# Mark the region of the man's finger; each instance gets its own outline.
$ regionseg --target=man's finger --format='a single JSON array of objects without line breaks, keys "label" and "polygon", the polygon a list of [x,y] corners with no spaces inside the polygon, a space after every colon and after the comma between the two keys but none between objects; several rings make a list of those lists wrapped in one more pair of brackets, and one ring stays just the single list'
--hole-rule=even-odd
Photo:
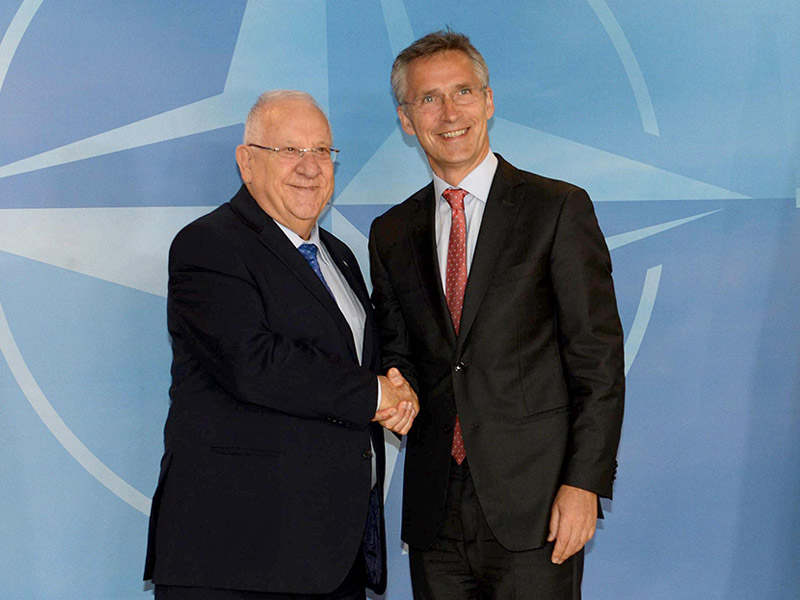
[{"label": "man's finger", "polygon": [[560,521],[557,526],[557,531],[554,549],[551,557],[551,561],[556,564],[561,564],[565,558],[565,554],[570,537],[572,533],[570,525]]},{"label": "man's finger", "polygon": [[388,408],[380,409],[375,413],[375,415],[372,419],[373,423],[374,421],[380,422],[392,417],[398,412],[396,407],[392,407]]},{"label": "man's finger", "polygon": [[397,433],[403,433],[403,428],[407,431],[410,427],[410,425],[417,413],[410,402],[403,402],[398,405],[398,414],[385,422],[380,423],[385,427]]},{"label": "man's finger", "polygon": [[406,410],[401,405],[397,410],[396,414],[384,420],[379,422],[382,426],[393,431],[395,431],[399,424],[403,421],[406,416]]},{"label": "man's finger", "polygon": [[573,526],[570,537],[566,541],[565,547],[560,556],[560,565],[574,554],[579,551],[583,544],[581,540],[581,533],[579,529]]},{"label": "man's finger", "polygon": [[395,387],[402,387],[407,382],[401,373],[397,368],[391,367],[387,373],[387,377]]},{"label": "man's finger", "polygon": [[401,435],[407,434],[413,422],[413,411],[409,410],[404,418],[393,430]]},{"label": "man's finger", "polygon": [[412,425],[417,413],[410,403],[404,403],[400,405],[405,408],[401,417],[401,415],[382,425],[383,425],[392,431],[401,435],[407,434]]},{"label": "man's finger", "polygon": [[558,507],[554,505],[551,511],[551,514],[549,528],[549,534],[547,540],[549,542],[553,542],[556,538],[558,534],[559,518],[560,518],[559,511]]},{"label": "man's finger", "polygon": [[[593,536],[595,531],[595,526],[590,527],[585,525],[582,527],[572,526],[570,530],[570,534],[569,538],[565,540],[565,547],[556,558],[554,553],[554,563],[561,564],[575,554],[578,553]],[[561,529],[564,530],[564,525]]]},{"label": "man's finger", "polygon": [[402,427],[414,419],[415,413],[412,406],[410,402],[403,402],[404,411],[404,415],[402,421],[398,425],[398,427]]}]

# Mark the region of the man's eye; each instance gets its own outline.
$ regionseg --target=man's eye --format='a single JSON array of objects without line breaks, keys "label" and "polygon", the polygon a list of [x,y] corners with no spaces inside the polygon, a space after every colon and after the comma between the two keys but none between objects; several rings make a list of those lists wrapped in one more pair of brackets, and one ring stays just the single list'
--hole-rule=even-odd
[{"label": "man's eye", "polygon": [[431,103],[435,101],[435,96],[431,95],[427,95],[420,98],[420,103],[423,104],[427,104]]},{"label": "man's eye", "polygon": [[297,149],[293,147],[286,147],[282,150],[288,154],[295,154],[297,153]]},{"label": "man's eye", "polygon": [[462,96],[467,96],[472,94],[472,89],[470,88],[465,88],[458,90],[457,95]]},{"label": "man's eye", "polygon": [[323,155],[327,153],[330,151],[328,147],[323,146],[319,146],[312,149],[312,152],[315,154]]}]

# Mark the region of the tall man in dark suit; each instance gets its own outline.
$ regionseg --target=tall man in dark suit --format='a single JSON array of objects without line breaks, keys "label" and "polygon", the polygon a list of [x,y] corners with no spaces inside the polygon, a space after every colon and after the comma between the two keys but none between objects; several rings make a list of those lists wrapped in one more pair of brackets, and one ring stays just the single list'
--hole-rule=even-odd
[{"label": "tall man in dark suit", "polygon": [[334,189],[332,136],[326,117],[308,94],[280,91],[262,94],[246,121],[244,143],[236,148],[236,158],[244,184],[231,201],[182,229],[171,246],[169,265],[168,322],[173,348],[171,405],[165,429],[165,453],[152,508],[145,577],[154,580],[157,599],[363,599],[365,585],[379,592],[385,588],[386,570],[382,501],[384,442],[379,421],[399,433],[407,432],[417,408],[415,393],[396,372],[378,378],[378,337],[371,305],[356,259],[344,244],[316,224]]},{"label": "tall man in dark suit", "polygon": [[402,534],[410,549],[412,583],[416,599],[579,599],[584,545],[595,532],[599,496],[611,497],[622,417],[624,386],[622,334],[612,284],[610,258],[586,192],[572,185],[518,170],[490,150],[487,125],[495,110],[485,61],[465,36],[447,31],[426,35],[399,54],[392,68],[392,83],[404,132],[417,137],[433,172],[433,182],[374,221],[370,236],[371,273],[383,347],[383,366],[399,368],[419,394],[421,410],[407,438]]}]

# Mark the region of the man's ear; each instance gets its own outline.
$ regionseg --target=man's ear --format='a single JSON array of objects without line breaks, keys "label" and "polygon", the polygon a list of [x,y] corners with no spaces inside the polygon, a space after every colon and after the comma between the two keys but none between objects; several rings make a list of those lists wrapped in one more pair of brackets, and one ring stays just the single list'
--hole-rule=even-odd
[{"label": "man's ear", "polygon": [[411,136],[415,136],[416,134],[411,121],[406,114],[402,106],[397,106],[396,108],[399,120],[403,129],[405,133]]},{"label": "man's ear", "polygon": [[235,153],[236,161],[238,165],[242,181],[246,184],[249,184],[252,180],[252,167],[251,163],[252,159],[252,151],[245,145],[238,145]]},{"label": "man's ear", "polygon": [[487,86],[485,91],[486,95],[486,116],[487,120],[491,119],[494,113],[493,92],[491,88]]}]

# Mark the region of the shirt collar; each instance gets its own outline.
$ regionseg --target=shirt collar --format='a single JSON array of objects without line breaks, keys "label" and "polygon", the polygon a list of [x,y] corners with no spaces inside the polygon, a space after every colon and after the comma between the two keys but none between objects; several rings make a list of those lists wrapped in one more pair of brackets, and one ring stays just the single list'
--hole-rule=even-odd
[{"label": "shirt collar", "polygon": [[304,239],[291,229],[273,219],[278,226],[297,249],[304,243],[314,243],[318,248],[322,248],[322,246],[319,235],[319,228],[318,224],[315,224],[312,230],[308,240]]},{"label": "shirt collar", "polygon": [[[468,193],[484,203],[487,201],[492,182],[498,165],[498,159],[489,148],[489,152],[482,162],[477,166],[459,182],[458,187],[467,191]],[[442,197],[443,191],[454,186],[449,184],[440,178],[434,172],[433,177],[434,188],[437,199]]]}]

